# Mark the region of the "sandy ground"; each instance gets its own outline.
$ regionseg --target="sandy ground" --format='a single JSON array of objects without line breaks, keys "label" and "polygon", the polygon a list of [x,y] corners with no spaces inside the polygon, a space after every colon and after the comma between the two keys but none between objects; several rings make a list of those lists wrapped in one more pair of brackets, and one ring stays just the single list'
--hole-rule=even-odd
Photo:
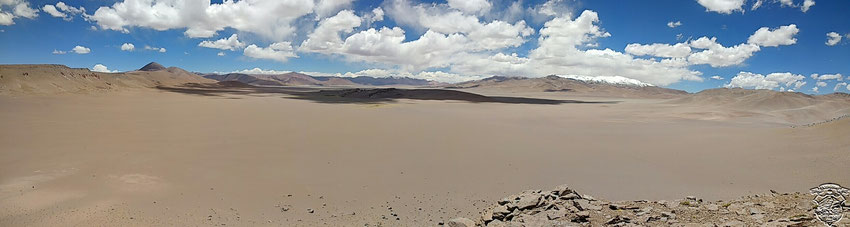
[{"label": "sandy ground", "polygon": [[692,195],[711,200],[728,199],[773,191],[802,192],[827,181],[850,186],[850,172],[846,172],[850,157],[850,122],[844,120],[813,127],[794,128],[752,116],[713,118],[710,106],[700,110],[665,104],[660,100],[613,100],[620,103],[543,105],[529,104],[471,103],[456,101],[403,100],[382,104],[322,103],[279,95],[237,95],[207,96],[140,90],[96,95],[0,96],[0,226],[114,225],[131,226],[168,225],[270,225],[413,226],[432,225],[458,216],[476,217],[483,208],[505,196],[525,189],[548,188],[562,184],[607,200],[674,199]]}]

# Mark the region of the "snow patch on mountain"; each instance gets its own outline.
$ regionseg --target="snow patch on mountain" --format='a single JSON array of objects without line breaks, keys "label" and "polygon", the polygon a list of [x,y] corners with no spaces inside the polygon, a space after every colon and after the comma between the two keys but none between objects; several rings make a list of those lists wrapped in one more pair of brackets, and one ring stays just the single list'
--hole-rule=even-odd
[{"label": "snow patch on mountain", "polygon": [[570,75],[557,75],[557,76],[565,78],[577,80],[590,83],[603,83],[619,85],[635,86],[644,87],[650,86],[654,86],[654,85],[637,80],[620,76],[592,76]]}]

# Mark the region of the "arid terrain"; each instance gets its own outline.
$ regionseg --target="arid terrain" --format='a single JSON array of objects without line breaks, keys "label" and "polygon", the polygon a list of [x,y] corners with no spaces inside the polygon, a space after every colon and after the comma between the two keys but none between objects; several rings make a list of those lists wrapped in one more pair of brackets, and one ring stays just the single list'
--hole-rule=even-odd
[{"label": "arid terrain", "polygon": [[[262,86],[237,79],[246,77],[204,76],[174,67],[168,68],[156,65],[128,73],[97,73],[55,65],[0,65],[0,226],[194,226],[198,225],[257,226],[435,226],[461,216],[484,225],[487,213],[512,202],[500,202],[506,196],[532,189],[551,189],[564,184],[582,197],[564,198],[566,191],[535,191],[535,203],[515,212],[531,223],[538,213],[559,206],[556,218],[545,218],[566,225],[665,225],[703,223],[738,225],[789,224],[815,225],[808,190],[828,181],[850,187],[850,117],[850,95],[837,94],[813,96],[800,93],[735,89],[713,89],[693,94],[665,88],[593,83],[557,77],[530,79],[502,78],[451,85],[386,84],[370,79],[325,78],[300,86]],[[315,77],[263,76],[261,82],[310,81]]]}]

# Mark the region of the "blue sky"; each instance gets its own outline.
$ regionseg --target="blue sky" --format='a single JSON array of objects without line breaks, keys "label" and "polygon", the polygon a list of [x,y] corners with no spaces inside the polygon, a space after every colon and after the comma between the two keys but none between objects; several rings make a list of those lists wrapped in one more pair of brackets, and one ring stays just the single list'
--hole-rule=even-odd
[{"label": "blue sky", "polygon": [[[809,93],[849,92],[844,78],[850,71],[850,1],[836,0],[764,0],[754,9],[757,0],[693,0],[624,1],[612,0],[577,1],[571,0],[510,1],[496,0],[441,1],[320,1],[304,0],[213,2],[191,0],[178,4],[166,0],[68,1],[59,6],[57,1],[4,0],[0,9],[0,64],[47,63],[89,68],[99,63],[111,70],[134,70],[151,61],[199,72],[229,72],[254,69],[310,72],[317,75],[335,75],[406,76],[451,82],[481,78],[493,75],[538,77],[549,74],[624,77],[691,92],[724,86],[799,91]],[[835,32],[841,39],[827,45],[829,32]],[[200,42],[222,40],[218,45],[199,46]],[[749,40],[762,27],[761,39]],[[86,47],[91,51],[73,52],[76,46]],[[133,44],[133,50],[121,49],[123,43]],[[19,4],[28,7],[33,11],[17,10]],[[235,33],[237,42],[224,42]],[[667,26],[671,22],[681,22],[678,26]],[[635,49],[626,49],[628,44],[635,44]]]}]

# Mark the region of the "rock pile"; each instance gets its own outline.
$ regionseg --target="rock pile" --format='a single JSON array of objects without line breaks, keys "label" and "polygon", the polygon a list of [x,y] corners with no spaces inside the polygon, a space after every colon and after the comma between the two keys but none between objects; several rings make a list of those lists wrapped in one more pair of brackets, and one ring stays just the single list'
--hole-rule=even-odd
[{"label": "rock pile", "polygon": [[[692,196],[682,199],[671,201],[627,201],[613,202],[596,199],[587,195],[582,195],[565,186],[559,186],[550,191],[530,190],[501,199],[498,203],[484,210],[483,214],[474,224],[480,226],[817,226],[824,225],[815,219],[811,195],[800,193],[775,193],[745,197],[737,200],[709,202]],[[453,226],[471,226],[468,222],[463,224],[459,223],[461,219],[454,219]],[[850,223],[848,220],[842,220],[838,225]]]}]

